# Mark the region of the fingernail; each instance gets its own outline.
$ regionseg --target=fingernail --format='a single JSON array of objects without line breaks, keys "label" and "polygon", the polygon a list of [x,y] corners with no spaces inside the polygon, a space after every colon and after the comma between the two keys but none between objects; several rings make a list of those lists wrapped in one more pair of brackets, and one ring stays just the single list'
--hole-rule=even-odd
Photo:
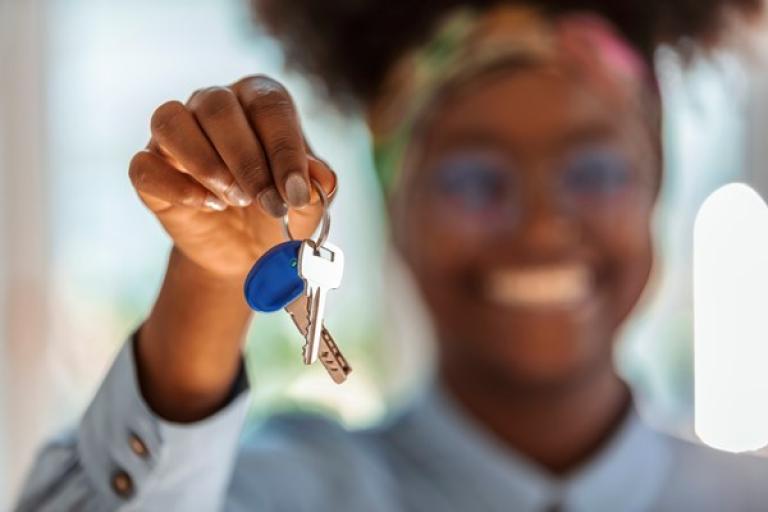
[{"label": "fingernail", "polygon": [[300,207],[306,205],[310,200],[310,192],[305,179],[300,173],[291,173],[285,181],[286,197],[290,205],[294,207]]},{"label": "fingernail", "polygon": [[250,205],[252,201],[251,197],[247,194],[243,190],[236,182],[233,182],[227,189],[225,192],[227,199],[232,205],[237,206],[244,207]]},{"label": "fingernail", "polygon": [[281,217],[287,213],[287,207],[283,202],[280,196],[275,188],[269,187],[259,194],[259,201],[264,211],[274,217]]},{"label": "fingernail", "polygon": [[206,198],[203,203],[205,207],[217,211],[222,211],[227,208],[227,204],[222,200],[212,194],[208,194]]}]

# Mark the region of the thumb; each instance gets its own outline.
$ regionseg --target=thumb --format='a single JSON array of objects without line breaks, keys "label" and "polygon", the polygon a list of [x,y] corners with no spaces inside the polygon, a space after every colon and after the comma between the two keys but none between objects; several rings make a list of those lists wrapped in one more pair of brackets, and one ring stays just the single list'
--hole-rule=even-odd
[{"label": "thumb", "polygon": [[[330,202],[335,195],[338,187],[338,181],[336,173],[332,171],[329,165],[323,161],[311,155],[307,155],[309,176],[315,180],[320,184]],[[320,201],[319,194],[313,185],[311,193],[311,203],[316,203]]]}]

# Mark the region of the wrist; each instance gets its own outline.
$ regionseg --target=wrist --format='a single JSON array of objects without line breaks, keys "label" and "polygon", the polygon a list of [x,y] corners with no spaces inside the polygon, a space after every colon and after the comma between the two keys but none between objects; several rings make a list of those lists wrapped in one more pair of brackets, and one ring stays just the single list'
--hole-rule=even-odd
[{"label": "wrist", "polygon": [[154,307],[138,334],[136,350],[140,383],[147,402],[160,416],[177,421],[193,421],[213,412],[223,404],[240,367],[242,345],[251,316],[251,312],[244,300],[241,280],[223,279],[203,268],[174,248],[170,256],[166,276]]},{"label": "wrist", "polygon": [[189,287],[193,287],[213,293],[215,298],[218,294],[225,293],[230,294],[235,290],[242,294],[243,285],[245,276],[221,275],[199,264],[191,258],[186,255],[183,251],[174,245],[169,256],[168,269],[168,277],[179,283],[183,282],[187,283]]}]

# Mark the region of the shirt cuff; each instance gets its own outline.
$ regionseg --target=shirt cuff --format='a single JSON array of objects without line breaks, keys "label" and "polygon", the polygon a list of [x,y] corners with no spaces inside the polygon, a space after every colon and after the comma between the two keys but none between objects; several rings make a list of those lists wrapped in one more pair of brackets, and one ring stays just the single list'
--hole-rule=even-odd
[{"label": "shirt cuff", "polygon": [[246,418],[250,394],[248,380],[242,363],[228,403],[214,414],[200,421],[187,424],[178,424],[164,420],[152,412],[142,396],[137,378],[134,351],[134,337],[122,348],[81,421],[78,431],[78,452],[84,471],[94,487],[107,500],[112,510],[129,502],[133,505],[158,503],[170,495],[184,496],[190,488],[195,488],[196,506],[203,505],[205,509],[214,510],[220,508],[230,476],[242,427]]}]

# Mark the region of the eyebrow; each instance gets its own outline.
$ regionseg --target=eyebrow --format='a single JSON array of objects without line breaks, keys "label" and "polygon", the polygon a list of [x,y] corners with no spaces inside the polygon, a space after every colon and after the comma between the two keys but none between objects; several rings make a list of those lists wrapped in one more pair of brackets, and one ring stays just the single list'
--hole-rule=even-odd
[{"label": "eyebrow", "polygon": [[449,148],[464,147],[496,149],[508,146],[507,142],[493,133],[485,130],[471,130],[451,134],[439,143],[439,148]]},{"label": "eyebrow", "polygon": [[[442,140],[437,147],[438,149],[471,148],[500,150],[509,148],[508,142],[491,131],[479,129],[481,130],[469,130],[452,133]],[[617,138],[617,133],[609,123],[601,121],[592,123],[585,123],[575,127],[562,134],[555,139],[554,147],[560,150],[579,144],[612,140]]]},{"label": "eyebrow", "polygon": [[560,148],[569,147],[576,144],[580,144],[598,141],[605,141],[617,138],[618,135],[614,127],[608,122],[601,121],[599,122],[585,123],[570,130],[558,138],[557,145]]}]

